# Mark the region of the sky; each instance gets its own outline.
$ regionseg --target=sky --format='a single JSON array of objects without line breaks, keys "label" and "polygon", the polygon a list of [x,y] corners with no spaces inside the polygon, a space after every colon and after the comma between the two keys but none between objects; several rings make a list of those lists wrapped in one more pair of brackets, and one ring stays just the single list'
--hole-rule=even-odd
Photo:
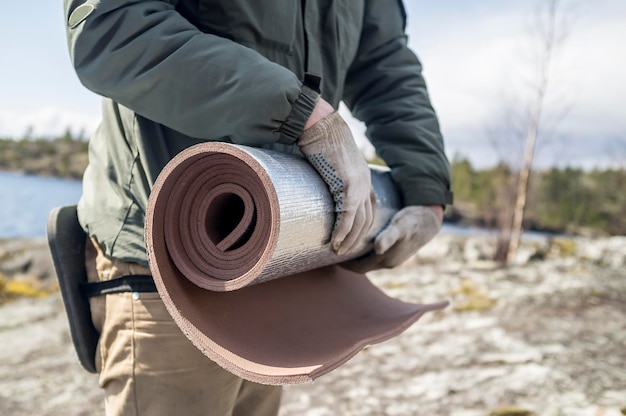
[{"label": "sky", "polygon": [[[536,78],[536,32],[532,24],[537,9],[548,1],[516,0],[430,0],[405,0],[409,45],[420,58],[433,105],[438,114],[449,158],[467,157],[478,167],[493,166],[499,159],[514,160],[522,151],[522,141],[512,136],[511,131],[523,131],[525,111],[532,101],[532,83]],[[626,0],[562,1],[562,14],[568,34],[554,56],[536,154],[538,165],[601,167],[609,165],[626,166],[626,52]],[[73,72],[66,46],[62,1],[33,0],[27,3],[8,2],[0,18],[0,54],[4,57],[0,66],[0,137],[23,137],[30,127],[34,136],[60,135],[66,128],[89,135],[97,126],[100,118],[100,98],[83,87]],[[349,119],[354,135],[362,144],[364,127],[357,120]]]}]

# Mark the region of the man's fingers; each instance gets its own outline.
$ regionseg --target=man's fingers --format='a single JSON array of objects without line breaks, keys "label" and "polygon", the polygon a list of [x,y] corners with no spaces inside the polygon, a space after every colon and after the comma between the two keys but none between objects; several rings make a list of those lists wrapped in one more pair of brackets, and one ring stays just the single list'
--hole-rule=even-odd
[{"label": "man's fingers", "polygon": [[376,269],[380,268],[380,264],[383,259],[383,257],[375,255],[374,253],[370,253],[370,254],[360,258],[342,263],[339,265],[349,270],[360,273],[365,273],[370,271]]},{"label": "man's fingers", "polygon": [[338,252],[346,237],[352,228],[355,218],[355,212],[351,210],[349,211],[342,211],[337,213],[337,217],[332,235],[331,236],[331,244],[333,251]]},{"label": "man's fingers", "polygon": [[331,244],[334,251],[339,255],[346,255],[356,247],[359,247],[363,242],[373,223],[375,206],[375,194],[370,186],[370,191],[367,197],[359,203],[355,204],[346,201],[343,205],[343,210],[337,213],[337,221],[331,239]]},{"label": "man's fingers", "polygon": [[337,217],[331,239],[331,245],[333,250],[340,255],[344,255],[360,246],[373,221],[371,174],[369,167],[360,152],[349,127],[337,112],[335,112],[322,118],[303,132],[296,142],[309,162],[318,172],[327,185],[336,205]]},{"label": "man's fingers", "polygon": [[369,202],[364,205],[360,205],[357,210],[352,226],[350,230],[336,251],[338,255],[344,255],[348,253],[356,247],[362,242],[371,224],[371,220],[368,216],[368,211],[371,218],[371,207],[368,208]]},{"label": "man's fingers", "polygon": [[367,218],[365,226],[366,231],[370,230],[374,221],[374,218],[376,210],[376,196],[373,188],[370,188],[369,204],[366,204],[366,218]]},{"label": "man's fingers", "polygon": [[397,242],[401,235],[401,231],[399,229],[396,225],[390,225],[377,236],[374,243],[374,246],[376,254],[380,255],[386,252]]},{"label": "man's fingers", "polygon": [[355,271],[364,272],[379,268],[391,268],[399,266],[406,261],[434,236],[440,229],[441,223],[435,212],[430,207],[412,206],[404,208],[395,215],[390,224],[374,239],[374,251],[367,256],[358,259],[350,262],[344,263],[344,267]]}]

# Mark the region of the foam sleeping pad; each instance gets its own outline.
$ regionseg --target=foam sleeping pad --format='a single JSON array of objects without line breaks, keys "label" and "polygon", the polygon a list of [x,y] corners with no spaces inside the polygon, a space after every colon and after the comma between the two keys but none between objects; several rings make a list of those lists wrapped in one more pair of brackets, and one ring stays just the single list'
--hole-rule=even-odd
[{"label": "foam sleeping pad", "polygon": [[332,252],[329,242],[334,220],[334,203],[326,185],[312,166],[303,158],[274,151],[218,142],[206,142],[186,149],[169,162],[158,177],[150,196],[146,217],[145,234],[150,266],[159,293],[173,319],[192,343],[208,357],[227,370],[245,379],[265,384],[281,385],[309,382],[343,364],[367,345],[381,342],[399,334],[420,318],[425,312],[444,308],[448,302],[425,304],[409,303],[390,297],[370,282],[366,275],[346,270],[340,263],[367,253],[376,234],[383,229],[402,203],[388,170],[371,168],[372,182],[377,201],[373,226],[356,253],[341,257]]}]

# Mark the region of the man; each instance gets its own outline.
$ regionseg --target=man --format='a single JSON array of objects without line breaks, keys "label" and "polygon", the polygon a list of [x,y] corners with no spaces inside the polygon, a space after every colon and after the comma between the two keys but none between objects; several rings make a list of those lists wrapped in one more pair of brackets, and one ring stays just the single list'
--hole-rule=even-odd
[{"label": "man", "polygon": [[[87,249],[87,265],[91,280],[108,280],[125,275],[149,273],[143,234],[144,217],[150,190],[159,172],[173,156],[190,145],[214,139],[305,155],[327,183],[335,200],[337,216],[331,242],[333,249],[342,255],[356,248],[372,223],[373,211],[368,167],[359,153],[347,125],[335,111],[342,99],[356,117],[366,122],[368,137],[390,168],[407,205],[375,240],[375,252],[350,266],[362,270],[395,266],[408,258],[439,231],[444,206],[451,202],[449,170],[435,113],[430,104],[419,61],[407,47],[404,31],[405,15],[401,1],[383,0],[258,0],[64,0],[71,60],[83,85],[103,96],[103,120],[90,142],[89,166],[84,174],[84,192],[78,206],[79,220],[93,242]],[[254,384],[227,373],[198,352],[175,326],[156,293],[136,295],[121,293],[92,299],[93,322],[101,333],[96,361],[105,393],[107,415],[209,414],[214,415],[274,415],[278,411],[281,388]]]}]

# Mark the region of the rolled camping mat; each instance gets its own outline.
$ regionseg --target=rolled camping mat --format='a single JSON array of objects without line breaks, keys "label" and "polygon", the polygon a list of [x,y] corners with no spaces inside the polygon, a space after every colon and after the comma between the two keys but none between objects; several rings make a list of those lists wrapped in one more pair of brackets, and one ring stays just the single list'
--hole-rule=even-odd
[{"label": "rolled camping mat", "polygon": [[245,379],[261,383],[278,385],[309,382],[343,364],[367,345],[384,341],[402,332],[428,311],[444,308],[448,303],[412,304],[389,297],[371,283],[365,275],[346,270],[337,264],[368,252],[373,238],[388,222],[402,204],[388,170],[372,169],[372,182],[376,197],[374,225],[356,253],[341,258],[332,251],[329,241],[334,221],[334,203],[326,185],[311,165],[301,157],[268,150],[217,142],[207,142],[188,148],[171,160],[158,177],[150,196],[146,217],[145,234],[150,266],[158,291],[174,321],[197,348],[228,371]]}]

